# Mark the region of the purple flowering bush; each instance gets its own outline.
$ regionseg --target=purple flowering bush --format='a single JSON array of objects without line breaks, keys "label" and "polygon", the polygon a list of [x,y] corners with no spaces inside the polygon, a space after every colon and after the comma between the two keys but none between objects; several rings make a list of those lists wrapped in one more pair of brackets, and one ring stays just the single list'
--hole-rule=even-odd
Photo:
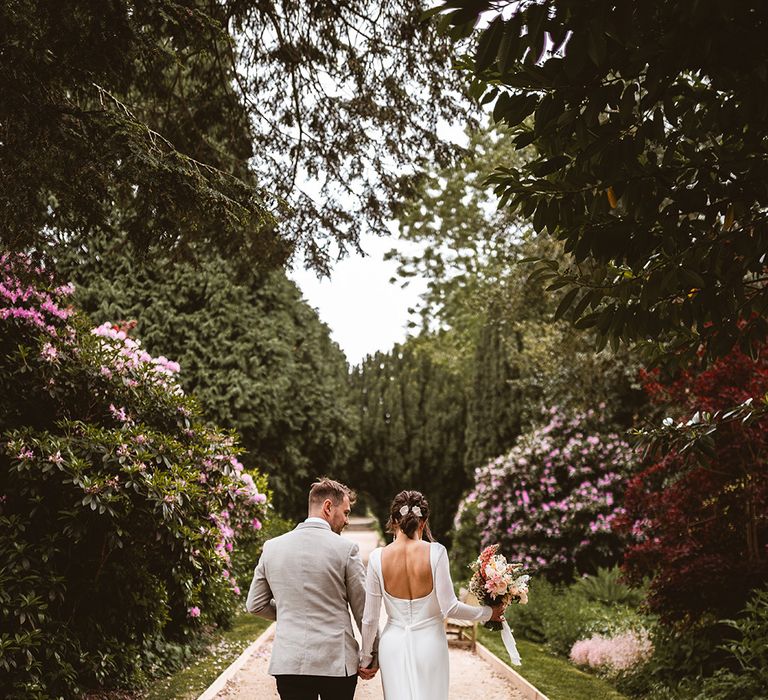
[{"label": "purple flowering bush", "polygon": [[179,365],[163,357],[152,357],[125,330],[105,324],[96,328],[67,304],[73,288],[60,285],[25,256],[0,255],[0,506],[0,685],[6,698],[76,697],[86,688],[139,686],[159,668],[165,655],[187,648],[211,625],[225,625],[242,603],[240,585],[233,572],[233,557],[257,539],[268,507],[265,477],[242,466],[235,437],[206,423],[193,398],[184,394],[177,380]]},{"label": "purple flowering bush", "polygon": [[602,421],[596,410],[566,416],[555,406],[547,411],[545,424],[521,435],[515,445],[507,454],[497,457],[475,471],[473,488],[460,505],[455,522],[467,525],[466,512],[474,513],[474,526],[478,528],[481,548],[498,541],[505,556],[522,561],[534,574],[544,575],[552,581],[569,581],[576,573],[593,572],[600,566],[608,566],[619,560],[622,544],[612,529],[612,522],[623,512],[621,501],[626,477],[632,470],[634,457],[631,447],[617,433],[601,431]]}]

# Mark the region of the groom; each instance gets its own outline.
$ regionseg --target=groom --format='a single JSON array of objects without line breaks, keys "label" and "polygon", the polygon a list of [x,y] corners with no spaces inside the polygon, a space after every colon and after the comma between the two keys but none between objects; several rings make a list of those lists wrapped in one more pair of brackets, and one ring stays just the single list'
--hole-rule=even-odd
[{"label": "groom", "polygon": [[314,483],[310,488],[308,518],[291,532],[266,542],[251,584],[246,605],[248,612],[277,621],[269,672],[276,680],[278,692],[282,700],[328,700],[352,700],[356,687],[358,663],[358,645],[353,633],[348,604],[360,630],[365,600],[365,571],[355,543],[339,536],[348,522],[349,515],[356,498],[354,492],[339,482],[324,478]]}]

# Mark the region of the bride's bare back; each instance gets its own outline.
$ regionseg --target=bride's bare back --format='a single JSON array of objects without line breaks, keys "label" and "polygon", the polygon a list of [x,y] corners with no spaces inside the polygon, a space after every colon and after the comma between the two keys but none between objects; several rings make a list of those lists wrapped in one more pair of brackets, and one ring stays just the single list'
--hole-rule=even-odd
[{"label": "bride's bare back", "polygon": [[381,554],[381,565],[384,588],[389,595],[396,598],[413,600],[429,595],[433,589],[433,582],[430,558],[430,544],[421,540],[412,540],[402,537],[384,548]]}]

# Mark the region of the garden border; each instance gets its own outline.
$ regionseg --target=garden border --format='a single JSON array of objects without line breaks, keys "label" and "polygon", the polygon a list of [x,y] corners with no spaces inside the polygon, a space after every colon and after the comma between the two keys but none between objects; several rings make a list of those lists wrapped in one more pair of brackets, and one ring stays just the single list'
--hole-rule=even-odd
[{"label": "garden border", "polygon": [[488,663],[494,671],[509,681],[522,695],[525,700],[549,700],[547,696],[540,691],[511,667],[478,641],[476,644],[476,651],[477,655]]},{"label": "garden border", "polygon": [[213,700],[218,693],[223,690],[229,680],[244,666],[251,656],[273,636],[277,624],[273,622],[268,628],[235,659],[213,682],[196,700]]}]

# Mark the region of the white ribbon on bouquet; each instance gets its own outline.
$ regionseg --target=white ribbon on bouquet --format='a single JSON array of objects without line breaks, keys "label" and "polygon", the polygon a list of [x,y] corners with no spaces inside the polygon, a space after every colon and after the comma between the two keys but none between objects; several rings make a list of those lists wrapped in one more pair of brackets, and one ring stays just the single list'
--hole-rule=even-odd
[{"label": "white ribbon on bouquet", "polygon": [[519,666],[521,665],[521,658],[517,649],[515,640],[512,634],[512,632],[506,619],[502,619],[502,623],[501,638],[508,653],[512,664]]}]

